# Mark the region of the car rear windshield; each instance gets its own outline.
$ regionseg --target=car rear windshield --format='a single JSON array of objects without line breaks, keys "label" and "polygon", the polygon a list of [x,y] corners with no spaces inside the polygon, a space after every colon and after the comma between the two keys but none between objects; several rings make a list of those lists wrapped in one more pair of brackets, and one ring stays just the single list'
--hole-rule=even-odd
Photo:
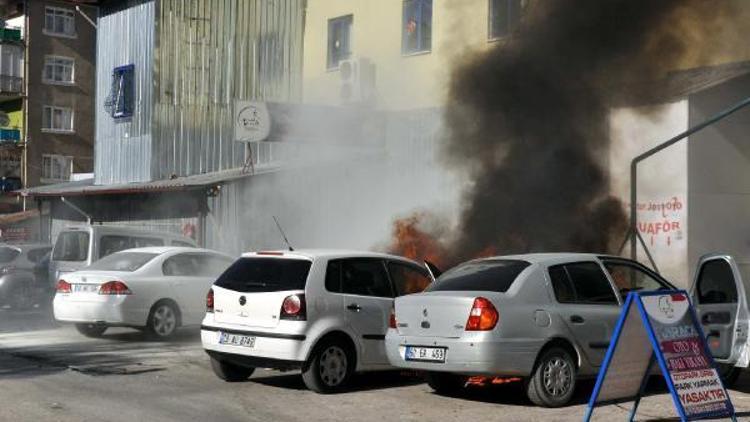
[{"label": "car rear windshield", "polygon": [[527,262],[518,260],[483,260],[466,263],[453,268],[442,275],[425,290],[428,291],[481,291],[506,292],[520,273],[531,264]]},{"label": "car rear windshield", "polygon": [[17,249],[9,247],[0,247],[0,263],[8,263],[14,260],[21,252]]},{"label": "car rear windshield", "polygon": [[144,252],[118,252],[105,257],[95,262],[86,268],[88,270],[115,271],[132,272],[137,270],[157,256],[159,254]]},{"label": "car rear windshield", "polygon": [[64,232],[59,234],[53,252],[52,259],[56,261],[84,261],[88,259],[89,239],[89,234],[86,232],[71,231],[69,232]]},{"label": "car rear windshield", "polygon": [[312,263],[308,260],[294,259],[264,258],[240,258],[225,271],[218,279],[215,284],[216,286],[236,291],[249,293],[256,292],[270,292],[292,290],[304,290],[307,278]]}]

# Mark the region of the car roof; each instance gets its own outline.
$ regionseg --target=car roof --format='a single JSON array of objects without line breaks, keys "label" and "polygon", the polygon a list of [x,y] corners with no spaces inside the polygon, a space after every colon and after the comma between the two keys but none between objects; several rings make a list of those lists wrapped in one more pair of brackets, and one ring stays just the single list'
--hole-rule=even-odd
[{"label": "car roof", "polygon": [[534,264],[569,262],[592,260],[596,260],[602,258],[611,258],[624,259],[626,258],[608,256],[604,254],[586,253],[562,252],[557,252],[553,253],[534,253],[510,255],[486,257],[478,260],[491,259],[511,259],[522,260]]},{"label": "car roof", "polygon": [[201,248],[190,247],[176,246],[151,246],[149,247],[143,247],[127,249],[119,252],[139,252],[161,254],[172,252],[193,252],[210,253],[229,256],[221,252],[209,249]]},{"label": "car roof", "polygon": [[242,254],[243,257],[270,256],[281,254],[280,256],[291,258],[301,258],[313,260],[317,258],[333,259],[338,258],[353,258],[357,257],[368,258],[395,259],[414,263],[418,263],[411,259],[396,255],[384,253],[360,250],[342,249],[295,249],[294,251],[284,250],[274,250],[247,252]]},{"label": "car roof", "polygon": [[118,234],[128,234],[149,237],[167,238],[175,240],[182,240],[193,241],[193,240],[185,236],[179,234],[154,230],[152,231],[137,227],[122,225],[84,225],[73,225],[65,226],[60,232],[73,231],[84,231],[95,230],[107,233]]}]

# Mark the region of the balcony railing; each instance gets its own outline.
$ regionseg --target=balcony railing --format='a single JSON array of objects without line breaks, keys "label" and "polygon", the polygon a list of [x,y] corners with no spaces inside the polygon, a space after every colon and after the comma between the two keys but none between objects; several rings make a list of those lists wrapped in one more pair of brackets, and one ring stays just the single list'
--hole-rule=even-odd
[{"label": "balcony railing", "polygon": [[0,75],[0,94],[21,94],[23,91],[23,79],[22,77],[6,75]]}]

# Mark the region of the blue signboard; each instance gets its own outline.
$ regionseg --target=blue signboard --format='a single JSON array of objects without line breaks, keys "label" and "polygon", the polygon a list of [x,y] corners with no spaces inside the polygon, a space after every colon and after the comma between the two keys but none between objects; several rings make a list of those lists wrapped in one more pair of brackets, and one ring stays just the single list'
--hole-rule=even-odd
[{"label": "blue signboard", "polygon": [[657,291],[653,292],[633,292],[629,293],[601,369],[583,421],[590,421],[597,406],[632,401],[634,405],[630,415],[630,421],[634,418],[649,375],[657,364],[663,375],[680,419],[686,421],[720,417],[726,417],[736,421],[734,408],[721,380],[686,291]]}]

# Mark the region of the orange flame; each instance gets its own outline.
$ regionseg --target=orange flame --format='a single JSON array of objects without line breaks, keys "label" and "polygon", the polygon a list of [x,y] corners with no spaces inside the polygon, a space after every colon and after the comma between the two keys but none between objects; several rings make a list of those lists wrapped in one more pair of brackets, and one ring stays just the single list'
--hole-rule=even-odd
[{"label": "orange flame", "polygon": [[447,250],[437,238],[420,227],[421,224],[426,217],[426,213],[415,213],[410,216],[396,220],[393,224],[392,240],[388,249],[389,252],[409,258],[419,262],[426,260],[441,268],[450,262],[447,256]]}]

